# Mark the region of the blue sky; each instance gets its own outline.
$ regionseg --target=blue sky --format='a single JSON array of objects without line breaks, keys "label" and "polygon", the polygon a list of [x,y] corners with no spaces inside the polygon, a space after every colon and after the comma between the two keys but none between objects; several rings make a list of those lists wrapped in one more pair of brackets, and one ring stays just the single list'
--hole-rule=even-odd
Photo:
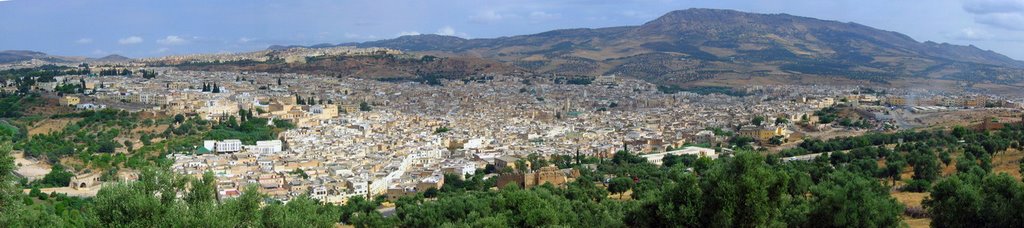
[{"label": "blue sky", "polygon": [[1024,0],[685,0],[528,0],[506,1],[464,0],[438,1],[427,0],[411,1],[387,0],[357,1],[298,0],[279,1],[257,0],[181,0],[169,1],[147,0],[0,0],[0,50],[35,50],[60,55],[101,56],[119,54],[131,57],[143,57],[173,54],[228,52],[258,50],[273,44],[298,44],[337,43],[392,38],[405,34],[441,34],[472,38],[486,38],[536,33],[554,29],[588,27],[603,27],[641,24],[672,10],[692,8],[719,8],[762,13],[782,13],[863,24],[882,29],[904,33],[920,41],[926,40],[976,46],[1002,53],[1017,59],[1024,59]]}]

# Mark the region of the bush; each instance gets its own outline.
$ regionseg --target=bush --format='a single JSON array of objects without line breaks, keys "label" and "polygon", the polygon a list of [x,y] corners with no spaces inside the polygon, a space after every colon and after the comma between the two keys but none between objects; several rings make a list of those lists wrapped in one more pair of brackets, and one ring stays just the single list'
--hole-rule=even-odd
[{"label": "bush", "polygon": [[905,185],[902,188],[903,191],[916,192],[926,192],[930,189],[931,183],[930,181],[924,180],[919,180],[913,179],[911,180],[907,180]]}]

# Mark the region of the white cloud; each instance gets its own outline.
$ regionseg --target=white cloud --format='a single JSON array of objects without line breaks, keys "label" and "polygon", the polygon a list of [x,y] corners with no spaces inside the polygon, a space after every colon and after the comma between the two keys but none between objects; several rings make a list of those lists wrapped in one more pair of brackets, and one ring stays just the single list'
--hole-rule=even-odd
[{"label": "white cloud", "polygon": [[451,36],[453,36],[467,38],[469,37],[467,33],[461,32],[456,31],[452,26],[445,26],[441,28],[434,34],[440,35]]},{"label": "white cloud", "polygon": [[238,42],[241,43],[247,43],[252,41],[253,39],[246,37],[242,37],[238,39]]},{"label": "white cloud", "polygon": [[353,40],[370,40],[377,39],[377,35],[368,34],[348,33],[344,33],[343,35],[346,39]]},{"label": "white cloud", "polygon": [[561,15],[556,13],[549,13],[542,11],[534,11],[530,13],[529,17],[532,21],[537,22],[549,20],[557,19],[561,17]]},{"label": "white cloud", "polygon": [[170,50],[168,49],[170,48],[163,47],[165,48],[160,48],[155,51],[155,53],[164,53]]},{"label": "white cloud", "polygon": [[963,9],[974,16],[974,21],[978,23],[1001,29],[1011,30],[1024,31],[1024,0],[966,0],[963,5]]},{"label": "white cloud", "polygon": [[963,7],[967,12],[974,14],[1008,13],[1024,11],[1024,0],[965,0]]},{"label": "white cloud", "polygon": [[1024,13],[990,13],[992,14],[976,15],[974,20],[979,23],[995,27],[1011,30],[1020,30],[1024,31]]},{"label": "white cloud", "polygon": [[455,31],[453,27],[449,26],[444,26],[437,31],[436,34],[441,35],[451,36],[455,35]]},{"label": "white cloud", "polygon": [[142,43],[144,41],[143,38],[142,38],[138,36],[132,36],[128,37],[121,39],[118,40],[118,43],[123,45],[136,44]]},{"label": "white cloud", "polygon": [[510,16],[508,15],[504,15],[492,10],[488,10],[479,12],[475,15],[470,17],[471,22],[486,23],[490,23],[499,21],[508,17]]},{"label": "white cloud", "polygon": [[973,41],[990,39],[994,37],[992,34],[984,30],[972,28],[965,28],[954,34],[949,35],[950,38],[961,40],[968,40]]},{"label": "white cloud", "polygon": [[178,36],[172,35],[170,35],[162,39],[157,40],[156,42],[160,44],[167,45],[175,45],[184,44],[188,42],[187,40]]},{"label": "white cloud", "polygon": [[418,35],[422,34],[416,31],[403,31],[399,33],[398,36],[412,36]]},{"label": "white cloud", "polygon": [[93,39],[87,38],[81,38],[77,40],[76,39],[75,43],[80,44],[88,44],[93,42]]},{"label": "white cloud", "polygon": [[557,18],[561,16],[561,14],[542,11],[533,11],[529,13],[529,18],[534,19],[548,19]]}]

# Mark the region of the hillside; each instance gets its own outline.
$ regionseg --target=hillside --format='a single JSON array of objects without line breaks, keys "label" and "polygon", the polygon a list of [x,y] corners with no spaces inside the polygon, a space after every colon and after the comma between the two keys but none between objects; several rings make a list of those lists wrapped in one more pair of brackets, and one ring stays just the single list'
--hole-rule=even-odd
[{"label": "hillside", "polygon": [[701,84],[743,84],[753,82],[778,83],[818,83],[826,79],[828,83],[872,83],[880,85],[904,86],[923,81],[950,84],[961,82],[1016,87],[1024,80],[1024,63],[994,52],[975,47],[929,42],[920,42],[900,33],[881,30],[854,23],[847,23],[781,14],[758,14],[727,10],[705,9],[676,10],[642,25],[591,29],[564,29],[529,35],[483,39],[464,39],[456,37],[435,35],[404,36],[393,39],[360,43],[339,44],[366,47],[382,47],[413,51],[492,58],[542,73],[576,74],[587,75],[614,74],[636,77],[654,82],[684,85]]},{"label": "hillside", "polygon": [[110,55],[100,58],[96,59],[92,59],[92,61],[101,62],[125,62],[130,61],[133,59],[124,56],[113,54],[114,55]]},{"label": "hillside", "polygon": [[230,62],[210,64],[181,64],[176,67],[185,70],[220,71],[252,71],[263,72],[316,74],[339,77],[352,77],[385,81],[415,81],[430,84],[440,84],[440,79],[457,80],[467,80],[483,74],[494,73],[507,74],[522,70],[517,67],[493,60],[474,57],[459,56],[447,57],[421,56],[400,56],[383,54],[366,56],[325,56],[310,58],[304,63],[287,63],[283,61],[251,62]]},{"label": "hillside", "polygon": [[100,58],[91,58],[75,56],[58,56],[36,51],[18,50],[7,50],[3,51],[0,51],[0,64],[4,64],[35,60],[43,61],[53,63],[71,63],[94,62],[122,62],[131,61],[131,59],[120,55],[111,55]]},{"label": "hillside", "polygon": [[35,51],[19,50],[8,50],[4,51],[0,51],[0,64],[12,63],[25,61],[32,60],[38,60],[45,61],[53,63],[60,63],[77,62],[86,61],[88,58],[78,57],[52,56],[45,53]]}]

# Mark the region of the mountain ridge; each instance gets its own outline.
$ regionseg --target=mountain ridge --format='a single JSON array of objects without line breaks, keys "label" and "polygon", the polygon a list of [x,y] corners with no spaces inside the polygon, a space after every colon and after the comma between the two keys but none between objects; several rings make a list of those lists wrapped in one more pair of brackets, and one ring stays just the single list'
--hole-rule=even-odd
[{"label": "mountain ridge", "polygon": [[651,81],[681,84],[725,78],[775,76],[785,82],[786,76],[801,77],[809,76],[834,77],[885,84],[895,80],[912,79],[931,79],[1008,84],[1024,82],[1024,63],[990,50],[983,50],[972,45],[958,45],[928,41],[921,42],[901,33],[883,30],[852,22],[843,22],[782,14],[763,14],[717,9],[688,9],[673,11],[641,25],[598,28],[559,29],[534,34],[472,39],[438,35],[415,35],[375,41],[338,44],[344,46],[381,47],[435,54],[468,55],[495,59],[542,73],[590,75],[615,74],[635,77]]},{"label": "mountain ridge", "polygon": [[0,52],[0,64],[10,63],[34,60],[38,60],[56,63],[71,63],[94,62],[118,62],[131,61],[132,59],[121,55],[113,54],[99,58],[92,58],[76,56],[64,56],[50,55],[44,52],[25,50],[4,50]]}]

